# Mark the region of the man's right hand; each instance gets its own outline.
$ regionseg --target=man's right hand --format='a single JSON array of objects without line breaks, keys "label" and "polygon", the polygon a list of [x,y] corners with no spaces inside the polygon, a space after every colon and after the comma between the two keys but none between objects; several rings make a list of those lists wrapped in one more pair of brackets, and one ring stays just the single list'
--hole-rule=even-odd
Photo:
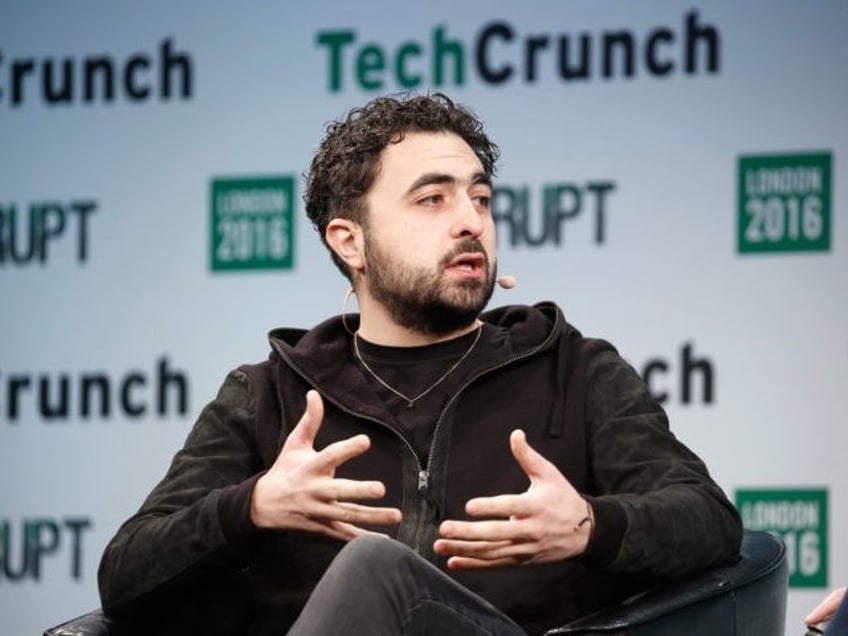
[{"label": "man's right hand", "polygon": [[346,541],[368,532],[360,524],[385,525],[398,524],[401,519],[400,509],[368,506],[354,503],[353,500],[380,499],[385,495],[385,487],[380,481],[360,481],[334,478],[335,470],[347,461],[366,452],[370,446],[370,439],[364,434],[336,442],[317,452],[313,448],[314,441],[323,419],[323,402],[317,390],[310,390],[307,394],[306,410],[295,428],[289,435],[278,457],[270,470],[257,481],[252,495],[250,515],[253,522],[259,528],[276,530],[293,529],[320,533]]}]

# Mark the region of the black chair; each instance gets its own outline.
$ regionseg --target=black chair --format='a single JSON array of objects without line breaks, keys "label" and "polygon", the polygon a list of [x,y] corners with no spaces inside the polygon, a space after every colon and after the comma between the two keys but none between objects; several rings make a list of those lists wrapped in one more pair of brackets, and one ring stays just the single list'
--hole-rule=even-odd
[{"label": "black chair", "polygon": [[[641,593],[620,604],[548,631],[546,636],[572,635],[591,636],[609,635],[630,636],[782,636],[784,632],[787,594],[788,570],[784,545],[778,538],[763,532],[745,530],[740,559],[733,564],[720,566],[677,580],[673,584]],[[120,636],[120,626],[97,610],[45,631],[44,636]]]},{"label": "black chair", "polygon": [[676,581],[671,585],[641,593],[618,605],[576,620],[562,627],[548,631],[546,636],[564,635],[677,636],[784,636],[788,582],[788,565],[782,540],[765,532],[745,530],[739,560],[733,564],[716,567]]}]

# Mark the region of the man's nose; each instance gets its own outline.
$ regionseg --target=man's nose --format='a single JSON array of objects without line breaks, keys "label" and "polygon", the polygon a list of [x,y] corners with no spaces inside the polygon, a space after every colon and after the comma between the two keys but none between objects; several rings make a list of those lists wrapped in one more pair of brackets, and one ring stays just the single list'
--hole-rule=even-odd
[{"label": "man's nose", "polygon": [[482,234],[484,226],[482,216],[471,197],[463,196],[458,203],[454,228],[454,236],[468,236],[476,238]]}]

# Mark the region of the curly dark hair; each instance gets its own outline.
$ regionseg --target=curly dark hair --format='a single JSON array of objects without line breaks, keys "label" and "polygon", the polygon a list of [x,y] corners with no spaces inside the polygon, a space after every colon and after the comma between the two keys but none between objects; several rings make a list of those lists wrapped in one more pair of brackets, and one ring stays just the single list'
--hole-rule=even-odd
[{"label": "curly dark hair", "polygon": [[482,123],[473,112],[440,93],[424,96],[383,96],[350,111],[344,120],[330,122],[326,128],[326,135],[313,159],[306,177],[305,201],[307,214],[329,250],[335,263],[346,277],[353,280],[345,264],[326,243],[325,231],[332,218],[344,218],[365,224],[365,196],[378,175],[380,154],[388,144],[401,142],[407,132],[452,132],[461,137],[471,148],[480,161],[487,177],[493,177],[500,149],[484,134]]}]

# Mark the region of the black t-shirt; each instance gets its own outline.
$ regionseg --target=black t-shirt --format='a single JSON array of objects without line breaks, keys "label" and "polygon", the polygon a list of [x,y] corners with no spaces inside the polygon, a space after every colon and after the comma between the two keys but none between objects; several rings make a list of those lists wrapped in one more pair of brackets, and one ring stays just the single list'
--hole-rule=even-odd
[{"label": "black t-shirt", "polygon": [[[471,365],[466,364],[470,355],[465,357],[456,368],[450,369],[464,356],[480,345],[480,332],[476,329],[455,339],[422,346],[400,347],[376,345],[357,336],[359,352],[371,372],[358,361],[364,373],[397,421],[400,428],[400,432],[412,445],[423,466],[427,465],[431,439],[441,413],[452,397],[467,379]],[[373,374],[407,398],[402,398],[379,382]]]}]

